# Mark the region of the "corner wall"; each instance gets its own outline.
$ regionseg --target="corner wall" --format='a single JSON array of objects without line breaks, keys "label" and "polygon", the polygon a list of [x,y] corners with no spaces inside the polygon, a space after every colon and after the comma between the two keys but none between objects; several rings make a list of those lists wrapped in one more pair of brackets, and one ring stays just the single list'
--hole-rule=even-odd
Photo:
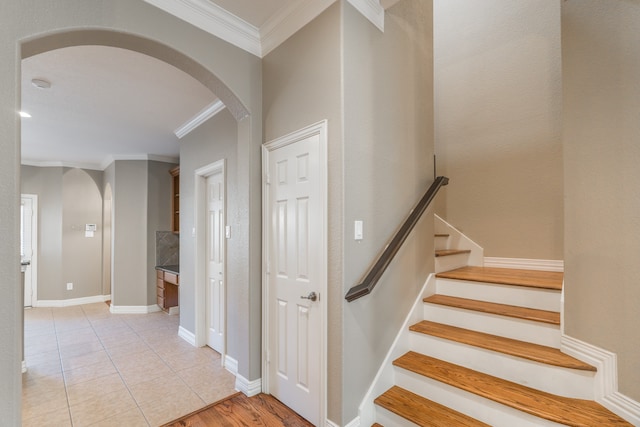
[{"label": "corner wall", "polygon": [[563,258],[563,188],[561,130],[561,92],[560,1],[518,0],[511,1],[495,0],[434,0],[435,64],[435,131],[438,174],[451,178],[444,204],[439,204],[437,213],[484,248],[485,256],[559,260]]},{"label": "corner wall", "polygon": [[638,327],[640,308],[640,264],[638,260],[640,248],[640,57],[637,50],[640,45],[640,1],[567,0],[562,2],[563,100],[563,119],[565,199],[565,333],[571,336],[611,351],[617,354],[619,392],[640,402],[640,334]]},{"label": "corner wall", "polygon": [[[343,228],[344,266],[341,303],[343,307],[343,423],[351,422],[358,414],[358,408],[415,298],[429,274],[434,271],[433,220],[432,210],[427,211],[371,294],[348,304],[344,298],[349,288],[357,284],[433,181],[434,126],[433,121],[433,9],[431,0],[402,0],[386,11],[384,34],[346,2],[342,2],[344,121],[344,221]],[[364,240],[353,240],[354,220],[364,220]]]}]

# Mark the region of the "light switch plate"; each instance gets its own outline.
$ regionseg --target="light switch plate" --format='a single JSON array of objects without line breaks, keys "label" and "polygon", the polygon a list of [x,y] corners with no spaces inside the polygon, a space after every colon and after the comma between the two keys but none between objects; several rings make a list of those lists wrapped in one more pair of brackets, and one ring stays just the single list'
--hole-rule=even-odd
[{"label": "light switch plate", "polygon": [[361,220],[356,220],[354,223],[354,238],[356,241],[363,240],[363,221]]}]

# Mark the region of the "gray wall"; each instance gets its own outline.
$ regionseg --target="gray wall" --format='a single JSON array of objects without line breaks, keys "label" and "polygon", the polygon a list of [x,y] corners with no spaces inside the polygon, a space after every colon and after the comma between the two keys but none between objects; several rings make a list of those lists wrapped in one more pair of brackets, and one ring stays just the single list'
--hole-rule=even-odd
[{"label": "gray wall", "polygon": [[344,299],[342,280],[342,182],[342,128],[340,35],[341,4],[336,2],[321,15],[267,55],[263,61],[263,102],[265,142],[272,140],[324,119],[328,119],[328,199],[329,203],[328,222],[329,233],[328,312],[328,418],[339,424],[342,416],[342,306]]},{"label": "gray wall", "polygon": [[[227,240],[227,307],[237,307],[241,297],[238,293],[240,289],[236,286],[244,268],[241,253],[245,245],[235,232],[241,228],[239,221],[237,195],[237,174],[236,157],[238,125],[236,121],[226,109],[215,116],[187,135],[180,142],[180,200],[181,204],[180,227],[182,231],[180,235],[180,306],[181,314],[180,323],[183,328],[195,333],[195,315],[186,316],[182,313],[195,313],[196,308],[195,293],[195,265],[196,261],[195,238],[192,234],[192,230],[195,226],[195,170],[224,158],[227,181],[226,197],[227,223],[231,228],[231,239]],[[237,311],[229,309],[227,313],[227,353],[236,360],[241,356],[238,330],[243,322]],[[204,229],[196,232],[205,233]]]},{"label": "gray wall", "polygon": [[249,320],[240,338],[250,342],[244,355],[242,368],[250,372],[249,378],[260,376],[260,321],[248,311],[260,305],[260,144],[262,140],[262,96],[260,59],[204,32],[142,1],[118,0],[62,0],[48,4],[34,0],[9,0],[2,2],[0,35],[0,128],[2,155],[0,159],[0,198],[6,202],[0,205],[0,232],[3,237],[0,247],[0,276],[4,278],[0,285],[4,297],[0,302],[0,340],[5,343],[0,352],[0,411],[3,415],[1,425],[19,425],[21,385],[20,372],[21,360],[18,350],[21,346],[20,321],[21,299],[19,261],[19,210],[20,139],[19,119],[16,113],[20,107],[19,81],[21,56],[28,56],[59,47],[80,44],[100,44],[132,49],[161,59],[192,75],[219,96],[240,122],[238,151],[242,165],[240,193],[248,241],[252,242],[245,250],[246,269],[241,286],[245,289],[243,305],[236,309]]},{"label": "gray wall", "polygon": [[640,45],[640,2],[636,0],[603,2],[595,0],[562,1],[563,99],[563,122],[565,190],[565,331],[568,335],[617,353],[619,391],[640,402],[640,334],[638,330],[640,299],[638,255],[640,251],[640,112],[640,57],[637,50]]},{"label": "gray wall", "polygon": [[511,1],[495,0],[434,0],[435,101],[435,129],[438,174],[447,176],[452,180],[447,188],[444,206],[439,205],[439,214],[485,248],[485,256],[514,258],[563,259],[563,189],[561,129],[560,1],[520,0]]},{"label": "gray wall", "polygon": [[[344,134],[344,248],[343,297],[351,286],[358,284],[369,267],[417,202],[433,181],[433,63],[432,2],[427,0],[404,0],[387,10],[383,34],[345,1],[343,6]],[[433,216],[429,210],[372,293],[349,304],[344,299],[343,342],[343,423],[351,421],[357,414],[357,409],[383,360],[409,309],[429,274],[434,271]],[[354,220],[364,220],[364,240],[357,242],[353,239]]]},{"label": "gray wall", "polygon": [[[22,166],[21,193],[38,194],[38,272],[37,295],[39,301],[63,300],[101,295],[102,283],[102,200],[100,189],[102,182],[102,172],[98,171],[55,167],[44,167]],[[85,237],[85,224],[97,224],[97,231],[92,238]],[[69,281],[75,285],[72,291],[66,290],[66,285]]]}]

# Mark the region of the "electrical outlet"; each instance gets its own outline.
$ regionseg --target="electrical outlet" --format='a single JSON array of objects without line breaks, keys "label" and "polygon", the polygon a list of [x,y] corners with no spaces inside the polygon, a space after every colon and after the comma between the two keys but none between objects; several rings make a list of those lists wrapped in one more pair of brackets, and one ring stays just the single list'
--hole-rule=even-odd
[{"label": "electrical outlet", "polygon": [[73,290],[73,283],[67,283],[67,290]]}]

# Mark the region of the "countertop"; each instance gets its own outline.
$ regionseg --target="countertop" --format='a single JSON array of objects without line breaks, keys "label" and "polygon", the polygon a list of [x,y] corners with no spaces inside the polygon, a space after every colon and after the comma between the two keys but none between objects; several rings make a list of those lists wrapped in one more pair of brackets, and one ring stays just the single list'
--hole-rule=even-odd
[{"label": "countertop", "polygon": [[165,265],[161,266],[155,266],[156,270],[160,270],[179,275],[179,265]]}]

